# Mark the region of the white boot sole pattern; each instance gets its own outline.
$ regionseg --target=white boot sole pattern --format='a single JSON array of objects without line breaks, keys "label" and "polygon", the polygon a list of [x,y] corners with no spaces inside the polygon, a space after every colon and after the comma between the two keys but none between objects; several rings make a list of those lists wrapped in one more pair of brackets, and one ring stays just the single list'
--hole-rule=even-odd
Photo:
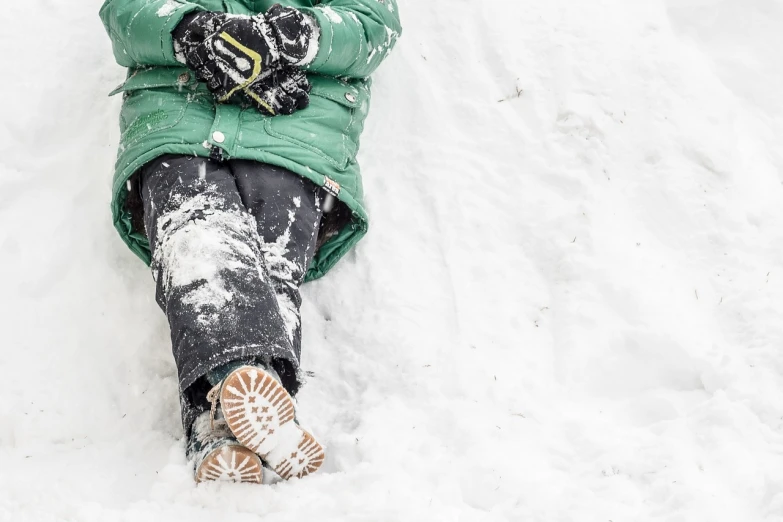
[{"label": "white boot sole pattern", "polygon": [[219,481],[224,481],[261,484],[263,476],[262,469],[262,464],[258,456],[248,449],[238,445],[227,445],[212,451],[203,461],[196,472],[196,482]]},{"label": "white boot sole pattern", "polygon": [[279,382],[266,372],[254,367],[246,366],[236,370],[227,377],[220,390],[220,402],[224,418],[229,428],[240,443],[259,455],[282,479],[305,476],[318,470],[323,463],[325,456],[324,449],[311,434],[299,427],[294,421],[294,404],[292,398]]}]

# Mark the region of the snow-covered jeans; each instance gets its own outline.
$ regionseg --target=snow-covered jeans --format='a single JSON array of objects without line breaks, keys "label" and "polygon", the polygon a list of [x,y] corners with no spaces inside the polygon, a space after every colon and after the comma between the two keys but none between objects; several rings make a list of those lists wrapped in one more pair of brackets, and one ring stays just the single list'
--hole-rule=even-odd
[{"label": "snow-covered jeans", "polygon": [[155,160],[143,167],[140,177],[145,226],[152,250],[152,267],[157,301],[167,316],[170,327],[174,358],[178,369],[183,425],[187,433],[194,419],[208,407],[206,396],[209,386],[204,376],[211,371],[233,361],[264,362],[276,370],[288,391],[295,395],[300,385],[301,324],[299,288],[314,254],[322,212],[320,189],[309,181],[284,169],[252,161],[234,160],[220,163],[199,157],[166,155]]}]

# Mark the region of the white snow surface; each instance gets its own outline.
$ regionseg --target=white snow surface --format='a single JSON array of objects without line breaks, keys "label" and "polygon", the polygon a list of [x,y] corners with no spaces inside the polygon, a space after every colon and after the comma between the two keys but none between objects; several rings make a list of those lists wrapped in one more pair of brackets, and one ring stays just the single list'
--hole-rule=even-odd
[{"label": "white snow surface", "polygon": [[300,417],[328,447],[324,470],[302,480],[265,485],[195,484],[184,456],[173,363],[165,318],[155,304],[153,278],[113,232],[109,209],[111,173],[117,145],[119,99],[105,96],[123,77],[97,15],[100,1],[53,0],[5,4],[0,59],[0,318],[0,521],[389,521],[694,522],[783,520],[783,153],[780,147],[783,130],[783,4],[773,0],[578,0],[460,2],[399,0],[406,33],[375,78],[373,106],[360,151],[372,227],[368,238],[326,278],[304,288],[304,367],[314,373],[299,397]]}]

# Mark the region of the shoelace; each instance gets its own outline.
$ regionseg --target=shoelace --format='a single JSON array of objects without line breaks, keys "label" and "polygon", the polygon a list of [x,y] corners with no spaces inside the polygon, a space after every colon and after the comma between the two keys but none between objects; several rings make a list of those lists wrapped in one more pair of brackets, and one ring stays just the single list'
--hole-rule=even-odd
[{"label": "shoelace", "polygon": [[219,393],[222,387],[223,382],[221,381],[210,390],[207,395],[207,400],[211,403],[210,416],[210,428],[213,432],[215,429],[215,421],[217,409],[217,405],[219,400]]}]

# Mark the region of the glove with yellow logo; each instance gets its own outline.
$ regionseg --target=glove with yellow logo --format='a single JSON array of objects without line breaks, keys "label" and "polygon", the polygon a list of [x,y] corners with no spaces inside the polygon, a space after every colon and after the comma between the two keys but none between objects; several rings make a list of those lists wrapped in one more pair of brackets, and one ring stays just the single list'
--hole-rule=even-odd
[{"label": "glove with yellow logo", "polygon": [[185,62],[196,74],[199,80],[206,82],[208,89],[221,101],[227,101],[231,96],[270,74],[279,61],[279,56],[275,34],[264,15],[248,16],[228,15],[221,13],[201,13],[182,22],[174,32],[175,52],[179,46]]}]

